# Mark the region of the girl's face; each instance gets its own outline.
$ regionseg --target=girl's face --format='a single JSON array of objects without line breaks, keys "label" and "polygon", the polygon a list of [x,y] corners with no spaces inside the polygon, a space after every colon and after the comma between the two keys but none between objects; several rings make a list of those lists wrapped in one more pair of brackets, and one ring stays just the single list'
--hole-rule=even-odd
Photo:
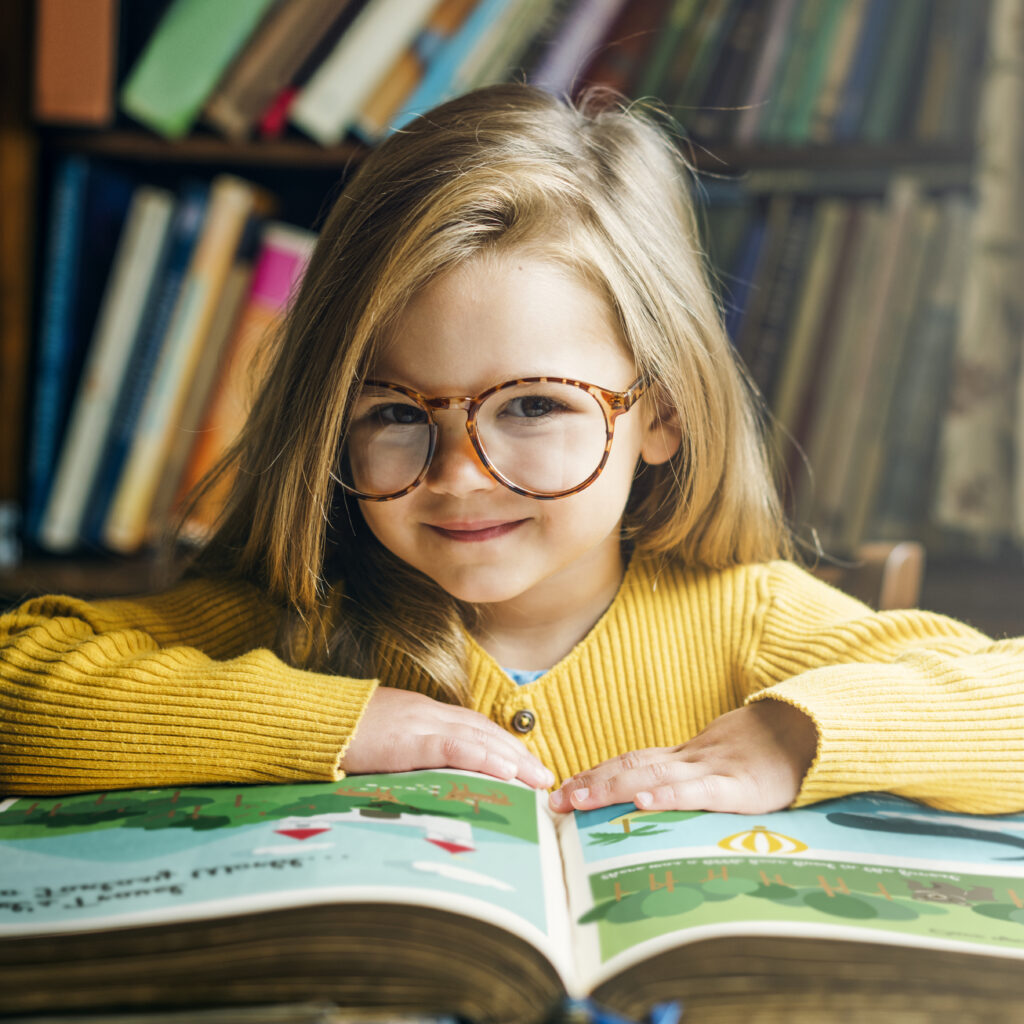
[{"label": "girl's face", "polygon": [[[538,598],[537,608],[613,596],[622,575],[619,529],[638,459],[665,462],[678,446],[678,433],[655,420],[653,400],[648,396],[616,419],[611,455],[600,477],[584,491],[548,501],[519,495],[497,482],[480,462],[465,429],[466,413],[456,410],[438,412],[438,446],[424,481],[408,494],[389,502],[360,502],[365,520],[379,541],[395,555],[420,570],[459,600],[492,605]],[[595,289],[566,270],[536,258],[513,254],[471,260],[432,282],[410,303],[386,338],[370,376],[376,380],[400,384],[428,396],[473,396],[493,385],[525,376],[571,377],[615,391],[626,391],[639,375],[607,303]]]}]

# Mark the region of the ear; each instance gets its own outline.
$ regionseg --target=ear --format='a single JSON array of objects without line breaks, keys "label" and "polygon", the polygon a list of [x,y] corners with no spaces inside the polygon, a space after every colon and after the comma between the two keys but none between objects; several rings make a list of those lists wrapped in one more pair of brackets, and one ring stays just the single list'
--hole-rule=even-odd
[{"label": "ear", "polygon": [[640,455],[643,461],[652,465],[662,464],[668,461],[678,450],[681,444],[681,429],[677,412],[663,402],[658,402],[654,411],[647,414],[651,417],[646,425]]}]

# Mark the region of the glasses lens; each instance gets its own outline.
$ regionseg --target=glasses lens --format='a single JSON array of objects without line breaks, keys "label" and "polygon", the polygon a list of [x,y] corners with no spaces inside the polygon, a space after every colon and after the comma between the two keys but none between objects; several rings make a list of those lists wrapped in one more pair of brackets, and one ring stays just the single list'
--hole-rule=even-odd
[{"label": "glasses lens", "polygon": [[367,386],[355,400],[340,467],[341,482],[354,491],[369,496],[387,496],[401,491],[413,483],[425,466],[430,448],[431,428],[428,412],[401,392],[380,386]]},{"label": "glasses lens", "polygon": [[485,400],[478,411],[477,428],[480,444],[492,466],[512,484],[542,494],[556,494],[572,489],[587,480],[600,464],[605,452],[607,432],[604,412],[598,400],[586,390],[569,384],[547,382],[519,384],[497,391]]}]

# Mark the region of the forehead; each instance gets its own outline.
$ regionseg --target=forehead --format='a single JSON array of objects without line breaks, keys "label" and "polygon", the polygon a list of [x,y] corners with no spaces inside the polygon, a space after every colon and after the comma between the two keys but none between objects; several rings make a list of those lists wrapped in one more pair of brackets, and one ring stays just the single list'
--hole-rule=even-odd
[{"label": "forehead", "polygon": [[474,394],[496,383],[522,376],[546,375],[572,377],[618,390],[627,387],[635,377],[635,366],[609,303],[597,288],[570,270],[533,256],[506,254],[475,258],[433,280],[413,299],[383,339],[380,352],[369,373],[374,377],[401,383],[429,394]]}]

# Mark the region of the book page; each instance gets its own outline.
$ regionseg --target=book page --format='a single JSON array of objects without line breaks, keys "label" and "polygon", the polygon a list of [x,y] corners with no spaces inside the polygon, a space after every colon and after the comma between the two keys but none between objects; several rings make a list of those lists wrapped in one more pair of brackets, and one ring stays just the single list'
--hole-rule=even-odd
[{"label": "book page", "polygon": [[565,816],[559,825],[579,973],[591,988],[626,967],[664,949],[712,936],[761,934],[853,939],[1024,957],[1024,814],[989,817],[946,813],[888,794],[862,794],[798,809],[752,816],[701,812],[643,812],[628,804]]},{"label": "book page", "polygon": [[336,783],[139,790],[47,798],[18,798],[0,802],[0,937],[125,927],[336,902],[381,902],[419,904],[474,916],[512,931],[539,949],[565,976],[568,926],[560,858],[544,795],[520,784],[462,772],[422,771],[402,774],[351,777]]}]

